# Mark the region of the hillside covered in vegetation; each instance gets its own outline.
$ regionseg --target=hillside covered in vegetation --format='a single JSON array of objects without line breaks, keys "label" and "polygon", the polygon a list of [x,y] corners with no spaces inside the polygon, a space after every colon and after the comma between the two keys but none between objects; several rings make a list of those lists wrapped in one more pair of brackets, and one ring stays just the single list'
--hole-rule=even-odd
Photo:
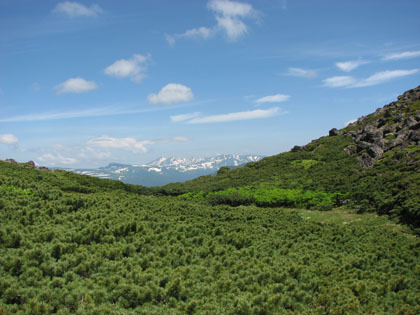
[{"label": "hillside covered in vegetation", "polygon": [[148,188],[56,170],[38,169],[33,165],[0,161],[0,314],[47,314],[51,313],[106,314],[365,314],[371,313],[420,314],[420,239],[412,230],[375,213],[388,214],[416,228],[420,213],[419,141],[420,117],[419,88],[406,93],[397,101],[341,130],[332,129],[329,135],[292,150],[237,169],[221,168],[216,176],[207,176],[185,183],[176,183],[156,188]]},{"label": "hillside covered in vegetation", "polygon": [[185,183],[174,183],[155,189],[156,194],[179,196],[184,199],[196,199],[206,200],[213,204],[227,204],[234,205],[255,203],[264,206],[288,206],[323,209],[329,209],[345,204],[357,209],[361,212],[374,212],[391,215],[417,229],[420,224],[420,86],[406,92],[395,101],[371,114],[360,118],[355,122],[340,130],[332,129],[329,135],[313,141],[305,146],[296,146],[289,152],[265,158],[257,163],[249,163],[243,168],[232,170],[221,168],[216,176],[204,176]]},{"label": "hillside covered in vegetation", "polygon": [[223,205],[212,206],[173,197],[154,197],[142,195],[143,191],[120,183],[59,171],[41,170],[0,161],[0,310],[2,314],[39,314],[76,312],[80,314],[207,314],[326,313],[418,313],[420,302],[420,240],[385,219],[369,215],[348,214],[339,211],[325,212],[244,206],[234,207]]}]

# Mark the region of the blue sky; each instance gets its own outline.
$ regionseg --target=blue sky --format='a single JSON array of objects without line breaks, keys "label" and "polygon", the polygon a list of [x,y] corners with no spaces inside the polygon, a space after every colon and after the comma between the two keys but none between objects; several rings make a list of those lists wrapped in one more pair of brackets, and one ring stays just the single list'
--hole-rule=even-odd
[{"label": "blue sky", "polygon": [[0,159],[13,158],[19,161],[33,160],[39,165],[54,167],[99,167],[111,162],[132,163],[146,163],[160,156],[191,157],[229,153],[273,155],[327,134],[329,129],[344,127],[346,123],[394,100],[399,94],[420,84],[420,2],[416,0],[392,1],[325,1],[283,0],[231,1],[225,0],[189,1],[60,1],[0,0]]}]

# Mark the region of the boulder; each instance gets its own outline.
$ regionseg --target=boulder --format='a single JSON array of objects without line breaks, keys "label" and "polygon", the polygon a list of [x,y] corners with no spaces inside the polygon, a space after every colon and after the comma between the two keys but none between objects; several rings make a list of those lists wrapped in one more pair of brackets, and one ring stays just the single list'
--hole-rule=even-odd
[{"label": "boulder", "polygon": [[420,130],[412,130],[411,132],[410,130],[408,137],[411,141],[420,142]]},{"label": "boulder", "polygon": [[304,150],[303,146],[301,146],[295,145],[291,150],[291,152],[295,152],[304,151]]},{"label": "boulder", "polygon": [[336,136],[340,134],[340,132],[335,128],[331,129],[329,132],[329,136]]}]

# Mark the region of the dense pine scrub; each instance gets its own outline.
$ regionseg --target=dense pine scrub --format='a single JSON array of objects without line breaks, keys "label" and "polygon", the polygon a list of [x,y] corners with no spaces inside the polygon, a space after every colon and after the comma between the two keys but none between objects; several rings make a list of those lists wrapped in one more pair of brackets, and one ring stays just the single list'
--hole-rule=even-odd
[{"label": "dense pine scrub", "polygon": [[[373,215],[349,215],[342,221],[336,212],[290,210],[274,207],[210,205],[206,202],[189,200],[168,196],[149,196],[146,189],[104,180],[90,178],[61,171],[38,170],[0,162],[0,314],[45,314],[49,313],[108,314],[348,314],[388,313],[415,314],[420,312],[420,239],[400,227]],[[293,167],[310,169],[325,162],[310,155],[303,158],[319,162],[294,162]],[[313,188],[305,177],[305,189]]]}]

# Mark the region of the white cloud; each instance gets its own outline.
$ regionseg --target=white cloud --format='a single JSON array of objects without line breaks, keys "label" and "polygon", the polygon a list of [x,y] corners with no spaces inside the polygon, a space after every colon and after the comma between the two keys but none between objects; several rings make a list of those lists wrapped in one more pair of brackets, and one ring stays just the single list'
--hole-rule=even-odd
[{"label": "white cloud", "polygon": [[246,24],[241,20],[248,17],[256,17],[257,13],[250,4],[235,1],[223,0],[211,0],[208,4],[208,8],[214,12],[215,12],[217,24],[215,29],[225,32],[227,39],[231,41],[235,41],[244,36],[248,32]]},{"label": "white cloud", "polygon": [[188,39],[198,38],[207,39],[219,32],[224,33],[229,41],[236,41],[245,35],[248,31],[247,27],[243,20],[246,18],[257,18],[258,14],[253,8],[251,4],[227,0],[210,0],[207,5],[208,9],[214,13],[217,24],[212,27],[201,27],[188,30],[180,34],[170,35],[166,34],[165,37],[169,44],[173,46],[177,39],[183,38]]},{"label": "white cloud", "polygon": [[341,70],[345,72],[349,72],[359,67],[360,66],[368,63],[368,61],[362,60],[353,60],[355,61],[337,62],[335,65]]},{"label": "white cloud", "polygon": [[115,138],[105,135],[90,139],[87,143],[88,145],[96,147],[108,148],[121,149],[133,152],[134,153],[139,152],[137,151],[147,152],[148,150],[145,145],[150,145],[156,142],[149,140],[139,141],[134,138],[129,137],[125,138]]},{"label": "white cloud", "polygon": [[197,39],[201,38],[203,39],[207,39],[215,33],[214,29],[209,28],[205,27],[198,27],[200,28],[196,28],[190,29],[181,34],[177,34],[173,35],[165,34],[166,39],[170,45],[170,46],[174,46],[177,39],[185,38],[186,39]]},{"label": "white cloud", "polygon": [[84,93],[97,88],[99,86],[93,81],[87,81],[82,78],[78,77],[76,78],[71,78],[58,85],[55,87],[56,93],[56,94],[71,93]]},{"label": "white cloud", "polygon": [[205,27],[198,27],[200,28],[195,28],[188,30],[184,33],[178,36],[182,37],[191,38],[197,37],[200,38],[200,37],[205,39],[211,36],[212,32],[212,29]]},{"label": "white cloud", "polygon": [[259,103],[275,103],[287,101],[290,97],[289,95],[280,94],[277,94],[273,95],[267,96],[257,99],[256,102]]},{"label": "white cloud", "polygon": [[287,74],[292,76],[308,78],[312,78],[316,76],[317,74],[315,70],[306,70],[306,69],[290,67],[289,69],[288,67],[288,72]]},{"label": "white cloud", "polygon": [[420,50],[416,51],[408,51],[399,53],[395,53],[389,54],[383,57],[383,60],[393,60],[406,59],[411,58],[420,57]]},{"label": "white cloud", "polygon": [[170,83],[165,86],[156,94],[150,94],[148,97],[148,101],[152,104],[171,104],[181,102],[187,102],[193,99],[194,97],[192,90],[188,87],[181,84]]},{"label": "white cloud", "polygon": [[15,135],[11,134],[0,134],[0,144],[17,144],[19,140]]},{"label": "white cloud", "polygon": [[137,82],[141,82],[146,76],[145,72],[147,69],[147,63],[151,56],[144,56],[139,54],[135,54],[129,59],[121,59],[116,61],[111,65],[107,67],[104,71],[105,74],[119,78],[123,78],[130,77],[132,81]]},{"label": "white cloud", "polygon": [[67,16],[72,18],[77,17],[93,17],[97,16],[103,12],[102,8],[98,5],[94,4],[89,7],[84,6],[84,5],[77,2],[74,2],[67,1],[59,3],[58,3],[54,9],[52,11],[53,13],[67,15]]},{"label": "white cloud", "polygon": [[279,108],[278,107],[274,107],[269,109],[265,110],[260,109],[249,111],[230,113],[227,114],[213,115],[203,117],[193,118],[186,123],[191,124],[214,123],[225,122],[256,119],[272,117],[278,112]]},{"label": "white cloud", "polygon": [[200,116],[200,113],[196,112],[194,113],[192,113],[182,114],[170,116],[171,121],[174,122],[179,122],[189,120],[196,117]]},{"label": "white cloud", "polygon": [[329,87],[347,87],[353,85],[356,81],[353,77],[349,76],[335,76],[323,80],[324,84],[324,86]]},{"label": "white cloud", "polygon": [[[65,157],[58,153],[54,154],[48,153],[41,156],[37,159],[39,162],[47,164],[52,166],[59,165],[69,165],[74,164],[78,162],[77,159],[70,157]],[[36,163],[39,164],[41,163]]]},{"label": "white cloud", "polygon": [[365,79],[360,80],[352,87],[361,87],[377,85],[391,80],[397,78],[406,76],[418,73],[420,71],[417,69],[414,69],[410,70],[403,70],[385,71],[376,73],[373,75]]},{"label": "white cloud", "polygon": [[329,78],[323,80],[324,86],[329,87],[345,87],[349,88],[364,87],[376,85],[384,83],[396,78],[402,77],[419,73],[419,69],[412,69],[410,70],[402,70],[384,71],[376,73],[365,79],[356,79],[350,76],[337,76]]},{"label": "white cloud", "polygon": [[212,0],[208,2],[208,8],[211,10],[224,16],[243,17],[250,16],[248,15],[254,14],[254,9],[250,4],[233,1],[225,0]]},{"label": "white cloud", "polygon": [[225,31],[227,38],[231,41],[235,41],[244,36],[247,32],[247,26],[240,19],[229,17],[231,16],[216,16],[217,24],[219,28]]}]

